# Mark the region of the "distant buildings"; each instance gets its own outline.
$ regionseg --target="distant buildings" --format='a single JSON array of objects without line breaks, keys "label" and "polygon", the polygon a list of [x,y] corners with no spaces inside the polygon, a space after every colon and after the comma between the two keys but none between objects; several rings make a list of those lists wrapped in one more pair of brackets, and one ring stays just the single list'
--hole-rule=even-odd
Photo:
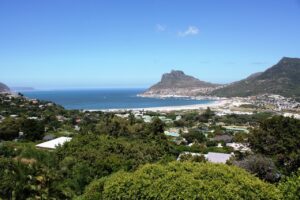
[{"label": "distant buildings", "polygon": [[224,164],[234,155],[232,154],[218,153],[210,152],[207,154],[195,153],[189,152],[185,152],[181,154],[180,154],[177,160],[180,161],[182,156],[185,155],[190,154],[188,155],[197,156],[201,156],[205,155],[204,156],[208,162],[215,163],[222,163]]},{"label": "distant buildings", "polygon": [[240,143],[227,143],[226,145],[227,147],[231,147],[235,150],[233,151],[239,151],[244,153],[245,152],[250,152],[251,150],[247,145]]}]

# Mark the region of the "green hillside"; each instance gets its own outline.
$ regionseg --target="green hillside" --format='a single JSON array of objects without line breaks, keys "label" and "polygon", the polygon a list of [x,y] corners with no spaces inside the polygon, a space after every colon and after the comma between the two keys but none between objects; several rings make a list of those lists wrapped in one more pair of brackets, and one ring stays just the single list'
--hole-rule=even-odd
[{"label": "green hillside", "polygon": [[6,92],[10,91],[9,87],[2,83],[0,83],[0,92]]},{"label": "green hillside", "polygon": [[269,93],[278,94],[287,97],[300,98],[300,58],[291,58],[283,57],[277,64],[263,72],[252,75],[245,79],[231,84],[224,87],[216,90],[212,92],[212,95],[220,96],[225,97],[229,97],[242,96],[240,97]]}]

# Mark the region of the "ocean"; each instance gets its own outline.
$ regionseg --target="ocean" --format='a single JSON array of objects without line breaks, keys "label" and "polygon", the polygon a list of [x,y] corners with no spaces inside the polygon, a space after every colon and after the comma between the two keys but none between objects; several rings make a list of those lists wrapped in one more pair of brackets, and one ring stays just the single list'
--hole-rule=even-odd
[{"label": "ocean", "polygon": [[51,101],[62,106],[67,109],[78,109],[93,110],[116,109],[123,109],[146,108],[158,107],[175,106],[179,106],[199,104],[206,104],[212,102],[212,100],[198,100],[186,98],[167,98],[163,99],[157,98],[146,98],[136,96],[146,90],[145,89],[88,89],[84,90],[63,90],[43,91],[39,91],[41,90],[21,92],[26,96],[30,98]]}]

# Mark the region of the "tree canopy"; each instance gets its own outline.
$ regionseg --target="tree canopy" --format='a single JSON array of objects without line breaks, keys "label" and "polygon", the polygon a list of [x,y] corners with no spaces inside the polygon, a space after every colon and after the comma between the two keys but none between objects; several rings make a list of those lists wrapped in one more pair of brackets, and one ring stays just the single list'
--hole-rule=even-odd
[{"label": "tree canopy", "polygon": [[172,162],[165,165],[157,164],[148,164],[131,173],[125,172],[118,172],[109,177],[97,180],[93,182],[87,188],[84,194],[80,199],[84,200],[101,199],[267,199],[280,199],[280,192],[276,187],[270,184],[266,183],[251,175],[242,169],[232,166],[203,163],[179,162]]},{"label": "tree canopy", "polygon": [[254,152],[262,154],[270,157],[274,159],[276,165],[285,173],[289,174],[297,170],[300,166],[300,120],[292,118],[280,116],[276,116],[269,119],[264,120],[259,127],[253,130],[251,136],[250,134],[249,140],[251,147]]}]

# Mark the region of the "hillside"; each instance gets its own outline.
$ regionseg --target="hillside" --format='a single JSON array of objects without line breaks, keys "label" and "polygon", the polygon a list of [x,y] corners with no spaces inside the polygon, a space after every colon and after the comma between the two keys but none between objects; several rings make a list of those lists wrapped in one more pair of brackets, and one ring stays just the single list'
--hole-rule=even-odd
[{"label": "hillside", "polygon": [[10,91],[9,87],[2,83],[0,83],[0,93],[5,92],[9,92]]},{"label": "hillside", "polygon": [[191,76],[186,75],[184,72],[180,71],[173,70],[169,73],[163,74],[163,75],[160,82],[156,84],[149,88],[146,92],[141,95],[144,96],[174,96],[178,95],[179,96],[195,96],[199,94],[204,94],[209,92],[216,88],[219,85],[206,82],[205,82]]},{"label": "hillside", "polygon": [[227,97],[241,96],[241,97],[261,94],[268,93],[278,94],[287,97],[300,98],[300,58],[290,58],[284,57],[275,65],[263,72],[254,74],[245,79],[228,85],[222,88],[214,90],[211,94],[213,95]]}]

